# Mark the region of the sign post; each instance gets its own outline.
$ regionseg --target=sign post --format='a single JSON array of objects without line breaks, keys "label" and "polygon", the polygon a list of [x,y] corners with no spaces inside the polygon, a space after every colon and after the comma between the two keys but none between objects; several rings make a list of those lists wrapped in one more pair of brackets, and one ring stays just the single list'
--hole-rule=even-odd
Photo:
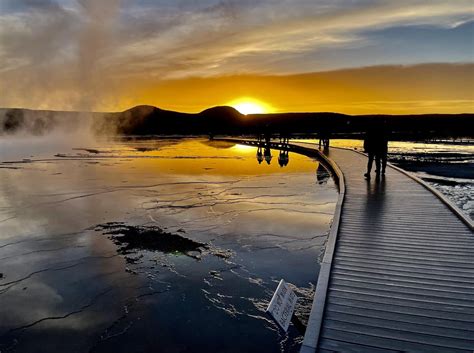
[{"label": "sign post", "polygon": [[287,332],[289,325],[292,320],[294,309],[298,298],[293,291],[282,278],[266,310],[266,312],[270,314],[282,329]]}]

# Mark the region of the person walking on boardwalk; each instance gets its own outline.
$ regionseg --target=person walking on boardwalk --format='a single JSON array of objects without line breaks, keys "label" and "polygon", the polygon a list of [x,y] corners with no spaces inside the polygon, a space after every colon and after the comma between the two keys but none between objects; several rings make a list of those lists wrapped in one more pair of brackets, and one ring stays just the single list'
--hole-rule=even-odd
[{"label": "person walking on boardwalk", "polygon": [[379,164],[376,168],[376,174],[380,171],[383,176],[385,173],[387,162],[388,145],[389,133],[386,127],[386,122],[384,121],[382,125],[377,134],[376,160],[379,160]]},{"label": "person walking on boardwalk", "polygon": [[364,142],[364,151],[368,154],[368,158],[367,171],[364,175],[367,179],[370,179],[374,160],[375,160],[376,164],[376,173],[380,172],[380,155],[379,148],[380,144],[378,142],[377,132],[373,125],[368,130]]},{"label": "person walking on boardwalk", "polygon": [[322,146],[324,149],[328,149],[330,144],[330,132],[327,126],[324,125],[320,127],[319,136],[320,137],[319,142],[319,148],[320,150]]}]

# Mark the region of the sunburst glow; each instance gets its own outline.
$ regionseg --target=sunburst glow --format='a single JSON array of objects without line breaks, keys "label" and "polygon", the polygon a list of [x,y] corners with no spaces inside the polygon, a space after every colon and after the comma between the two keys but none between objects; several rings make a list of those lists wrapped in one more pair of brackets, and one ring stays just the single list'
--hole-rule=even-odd
[{"label": "sunburst glow", "polygon": [[267,104],[257,100],[250,98],[241,98],[231,102],[227,104],[236,109],[241,113],[246,115],[251,114],[262,114],[271,112],[271,107]]}]

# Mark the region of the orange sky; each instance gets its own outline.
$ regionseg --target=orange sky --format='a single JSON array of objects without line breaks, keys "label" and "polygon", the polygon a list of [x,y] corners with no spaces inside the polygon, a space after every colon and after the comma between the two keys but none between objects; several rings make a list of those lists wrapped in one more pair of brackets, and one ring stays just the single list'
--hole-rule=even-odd
[{"label": "orange sky", "polygon": [[210,106],[226,104],[242,97],[250,97],[268,104],[273,112],[335,111],[350,114],[384,113],[391,114],[420,113],[462,113],[474,111],[474,64],[455,65],[447,64],[431,64],[412,66],[388,66],[361,68],[309,74],[282,76],[266,76],[254,75],[228,76],[209,78],[191,78],[154,83],[140,84],[118,105],[118,109],[125,109],[135,103],[155,105],[167,109],[189,112],[198,112]]},{"label": "orange sky", "polygon": [[[314,112],[329,111],[350,114],[412,114],[435,113],[474,113],[474,64],[422,64],[413,66],[381,66],[292,75],[247,75],[188,78],[169,80],[161,80],[144,77],[100,83],[83,95],[74,85],[69,87],[66,82],[60,88],[43,89],[31,86],[26,96],[18,95],[10,98],[7,107],[21,107],[35,109],[70,110],[81,109],[77,102],[83,102],[85,96],[90,104],[84,109],[99,111],[122,111],[139,104],[153,105],[165,109],[187,112],[199,112],[209,107],[228,104],[245,97],[260,101],[265,104],[268,112]],[[8,98],[8,91],[4,91],[3,99]]]}]

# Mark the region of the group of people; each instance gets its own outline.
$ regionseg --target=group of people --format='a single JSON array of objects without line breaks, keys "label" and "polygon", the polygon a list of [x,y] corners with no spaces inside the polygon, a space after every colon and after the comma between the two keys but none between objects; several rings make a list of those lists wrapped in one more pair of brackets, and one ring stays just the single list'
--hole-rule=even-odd
[{"label": "group of people", "polygon": [[[364,175],[365,179],[370,179],[374,163],[375,161],[375,171],[376,177],[384,176],[386,171],[388,147],[388,133],[385,126],[385,122],[369,127],[364,140],[364,150],[368,155],[367,171]],[[272,158],[270,148],[271,135],[268,133],[258,136],[259,147],[257,153],[257,159],[260,165],[265,160],[269,165]],[[328,131],[322,130],[320,136],[319,147],[329,148],[330,135]],[[286,166],[288,163],[288,151],[284,147],[281,151],[278,159],[280,166]],[[280,145],[286,145],[289,141],[289,136],[285,134],[280,134]],[[265,147],[262,152],[262,145]]]},{"label": "group of people", "polygon": [[375,161],[375,171],[376,177],[384,176],[386,168],[387,161],[388,143],[388,135],[384,127],[382,126],[377,128],[373,127],[368,129],[364,142],[364,150],[368,155],[367,172],[364,174],[365,178],[370,179],[371,177],[371,173],[374,161]]}]

